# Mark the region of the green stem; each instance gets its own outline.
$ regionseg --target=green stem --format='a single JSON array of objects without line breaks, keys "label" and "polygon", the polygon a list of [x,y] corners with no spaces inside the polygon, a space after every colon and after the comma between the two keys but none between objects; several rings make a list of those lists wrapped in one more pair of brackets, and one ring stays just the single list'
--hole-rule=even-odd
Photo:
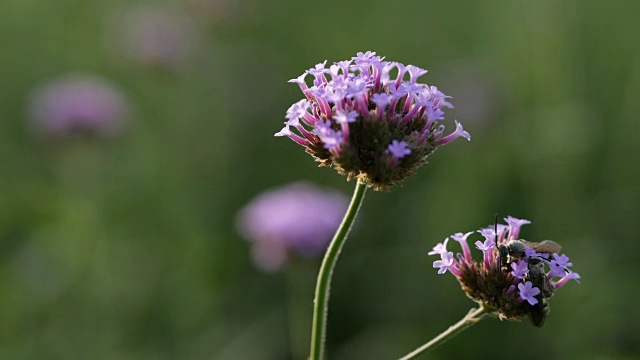
[{"label": "green stem", "polygon": [[320,269],[318,276],[314,301],[313,321],[311,339],[310,360],[322,360],[323,358],[326,329],[329,296],[331,279],[335,265],[344,244],[364,198],[366,187],[364,183],[358,181],[355,188],[351,202],[343,219],[327,250]]},{"label": "green stem", "polygon": [[467,315],[457,323],[451,326],[446,330],[431,340],[400,359],[401,360],[406,360],[413,359],[431,350],[447,341],[477,322],[490,312],[490,309],[481,304],[477,309],[471,309]]},{"label": "green stem", "polygon": [[290,349],[292,359],[304,359],[308,353],[308,338],[306,333],[308,324],[311,320],[312,316],[308,312],[308,296],[313,293],[314,284],[307,280],[316,273],[317,269],[310,264],[299,259],[294,259],[298,261],[291,262],[286,272],[286,291],[288,295],[288,302],[287,306],[288,310]]}]

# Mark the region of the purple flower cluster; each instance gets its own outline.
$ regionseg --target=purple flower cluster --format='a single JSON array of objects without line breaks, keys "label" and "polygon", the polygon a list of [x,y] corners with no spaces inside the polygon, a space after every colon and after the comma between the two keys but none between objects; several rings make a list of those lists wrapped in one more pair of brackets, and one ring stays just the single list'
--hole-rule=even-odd
[{"label": "purple flower cluster", "polygon": [[128,105],[123,95],[115,86],[106,80],[93,75],[79,74],[71,74],[53,81],[35,90],[30,98],[29,109],[32,124],[35,131],[42,133],[63,136],[76,132],[88,133],[102,135],[113,135],[119,133],[122,129],[125,116],[128,111]]},{"label": "purple flower cluster", "polygon": [[[471,298],[495,310],[499,317],[516,321],[529,313],[530,307],[544,301],[570,280],[580,280],[580,275],[569,269],[572,265],[567,256],[554,253],[538,253],[529,246],[524,246],[524,251],[521,257],[515,255],[509,259],[500,259],[499,246],[508,246],[515,241],[530,244],[518,238],[521,226],[530,223],[530,221],[509,216],[504,219],[508,225],[497,224],[497,237],[494,225],[478,230],[485,240],[475,242],[475,247],[484,254],[481,262],[473,259],[467,239],[474,232],[453,234],[451,238],[460,244],[462,252],[457,254],[447,250],[448,237],[443,243],[438,244],[427,254],[440,256],[440,259],[433,262],[433,267],[438,269],[438,274],[452,273],[460,283],[464,292]],[[545,279],[535,280],[549,285],[548,289],[535,286],[530,271],[530,260],[533,257],[539,258],[539,263],[545,270]],[[506,260],[508,266],[503,266]]]},{"label": "purple flower cluster", "polygon": [[[436,87],[417,82],[417,79],[428,72],[416,66],[387,61],[373,52],[367,51],[347,60],[337,62],[327,68],[327,61],[318,64],[290,82],[298,84],[306,98],[291,105],[287,112],[285,126],[275,136],[285,136],[302,146],[323,166],[333,165],[338,172],[352,178],[357,177],[371,187],[382,190],[399,183],[426,162],[426,157],[438,147],[462,136],[470,141],[470,136],[456,120],[456,131],[444,136],[444,125],[439,123],[444,119],[444,108],[452,108],[447,96]],[[306,80],[309,76],[314,77],[310,86]]]},{"label": "purple flower cluster", "polygon": [[137,6],[126,9],[114,19],[112,28],[121,53],[129,59],[144,64],[178,70],[182,69],[195,47],[197,35],[196,29],[193,27],[191,19],[181,13],[160,8],[144,6]]},{"label": "purple flower cluster", "polygon": [[303,257],[312,257],[323,253],[337,228],[348,206],[348,199],[338,192],[326,190],[303,182],[297,182],[284,187],[268,191],[255,198],[238,213],[236,224],[238,230],[242,236],[253,243],[253,255],[254,261],[258,267],[266,271],[275,271],[284,265],[290,253],[294,252]]}]

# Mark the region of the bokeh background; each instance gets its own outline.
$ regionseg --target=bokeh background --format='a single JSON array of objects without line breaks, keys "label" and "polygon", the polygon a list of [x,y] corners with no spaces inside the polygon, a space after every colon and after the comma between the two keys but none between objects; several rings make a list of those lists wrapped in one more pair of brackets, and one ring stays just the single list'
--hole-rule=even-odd
[{"label": "bokeh background", "polygon": [[[293,258],[277,272],[264,272],[251,261],[251,245],[236,230],[236,213],[262,191],[303,180],[350,195],[353,185],[330,169],[318,168],[297,144],[272,135],[280,129],[287,107],[302,97],[296,85],[286,83],[318,62],[343,60],[365,50],[431,70],[422,80],[453,96],[447,122],[458,118],[472,135],[472,141],[457,140],[436,152],[427,166],[390,193],[368,193],[356,227],[344,250],[334,277],[328,339],[330,359],[390,359],[405,354],[457,321],[473,306],[451,276],[438,276],[426,251],[452,233],[474,230],[492,223],[495,212],[533,220],[521,235],[530,240],[554,239],[563,245],[583,280],[564,287],[551,301],[552,314],[541,330],[528,324],[484,320],[433,352],[431,358],[632,359],[640,357],[638,217],[640,213],[640,179],[638,130],[640,85],[640,2],[628,0],[605,4],[600,1],[326,1],[321,3],[286,0],[81,1],[2,0],[0,18],[0,359],[304,359],[307,353],[313,290],[319,259]],[[34,95],[47,84],[82,72],[110,84],[127,102],[121,130],[115,134],[63,135],[38,131],[33,119]]]}]

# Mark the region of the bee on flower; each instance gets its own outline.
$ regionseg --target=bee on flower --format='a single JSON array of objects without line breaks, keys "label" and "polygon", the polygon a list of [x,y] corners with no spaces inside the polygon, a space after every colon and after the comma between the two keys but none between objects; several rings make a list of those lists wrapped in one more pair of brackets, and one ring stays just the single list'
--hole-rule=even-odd
[{"label": "bee on flower", "polygon": [[453,234],[450,238],[459,243],[463,253],[455,254],[447,249],[450,237],[435,246],[428,254],[440,256],[440,260],[434,261],[433,267],[438,269],[438,274],[452,273],[460,283],[466,295],[502,319],[518,320],[527,315],[535,326],[541,327],[549,313],[549,307],[547,300],[570,280],[580,280],[580,275],[569,268],[573,265],[565,254],[559,255],[560,245],[548,239],[539,243],[529,242],[518,238],[521,225],[530,224],[530,221],[509,216],[504,219],[508,225],[500,224],[477,230],[486,240],[474,242],[475,248],[483,252],[482,262],[473,258],[467,240],[474,232]]}]

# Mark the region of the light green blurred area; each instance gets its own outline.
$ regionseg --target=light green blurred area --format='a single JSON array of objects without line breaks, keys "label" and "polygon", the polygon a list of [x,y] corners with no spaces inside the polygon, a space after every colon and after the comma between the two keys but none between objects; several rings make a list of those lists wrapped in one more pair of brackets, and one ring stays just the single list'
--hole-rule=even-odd
[{"label": "light green blurred area", "polygon": [[[366,50],[431,71],[422,79],[452,96],[455,109],[447,113],[447,121],[458,118],[472,135],[472,142],[458,140],[436,152],[418,174],[388,193],[368,193],[358,224],[344,250],[334,277],[327,349],[331,359],[387,359],[400,357],[457,321],[473,306],[450,275],[438,276],[426,251],[452,233],[474,230],[492,223],[495,212],[533,220],[521,235],[530,240],[552,239],[562,244],[583,280],[560,289],[550,302],[552,313],[541,330],[528,324],[484,320],[432,353],[432,359],[632,359],[640,356],[638,219],[640,215],[639,125],[640,67],[640,3],[628,0],[605,4],[599,1],[383,1],[327,2],[206,0],[149,2],[145,4],[187,17],[193,26],[194,47],[179,69],[139,63],[118,53],[113,17],[140,2],[5,0],[0,5],[0,291],[0,359],[304,359],[307,353],[313,290],[319,260],[292,262],[278,274],[262,274],[250,261],[250,246],[233,229],[236,211],[263,190],[302,179],[350,193],[353,185],[329,169],[320,169],[294,142],[271,136],[280,129],[287,107],[302,97],[296,85],[286,83],[319,61],[339,61]],[[29,94],[39,85],[76,70],[96,74],[120,86],[132,107],[125,134],[117,139],[63,143],[44,141],[31,133],[27,113]]]}]

